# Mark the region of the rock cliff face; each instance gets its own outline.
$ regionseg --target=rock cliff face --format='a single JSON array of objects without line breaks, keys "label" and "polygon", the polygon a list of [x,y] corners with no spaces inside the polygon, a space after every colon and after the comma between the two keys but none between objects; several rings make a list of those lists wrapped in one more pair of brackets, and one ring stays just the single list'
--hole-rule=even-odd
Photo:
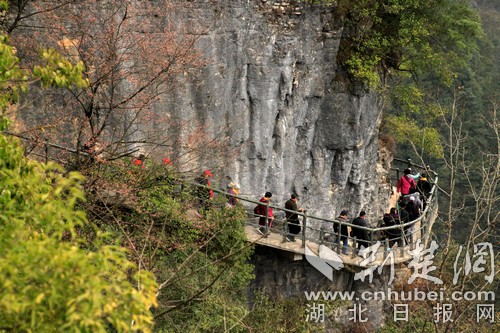
[{"label": "rock cliff face", "polygon": [[379,185],[382,168],[377,171],[378,145],[378,128],[380,123],[381,111],[375,94],[352,88],[337,64],[337,57],[342,36],[342,25],[336,17],[336,7],[309,5],[292,1],[229,0],[225,1],[191,1],[189,15],[210,23],[198,42],[208,62],[175,98],[164,102],[166,109],[182,118],[192,117],[207,125],[212,133],[222,132],[230,138],[231,145],[237,152],[237,157],[224,161],[224,168],[218,172],[230,176],[240,184],[242,195],[257,198],[266,190],[274,193],[274,202],[281,204],[294,191],[302,197],[301,205],[317,216],[336,217],[341,209],[349,208],[354,215],[362,208],[375,217],[380,215],[387,199],[387,190]]},{"label": "rock cliff face", "polygon": [[[274,299],[296,297],[306,301],[306,293],[323,291],[350,293],[355,301],[340,303],[341,296],[336,296],[331,299],[324,299],[312,300],[308,302],[309,306],[315,304],[336,304],[338,310],[326,315],[324,326],[325,332],[373,332],[379,329],[386,319],[386,314],[383,309],[388,305],[381,300],[362,301],[362,295],[364,291],[369,295],[377,291],[385,290],[389,276],[389,272],[386,268],[381,274],[375,270],[372,282],[354,280],[355,271],[351,268],[333,272],[333,281],[329,280],[313,267],[305,260],[292,261],[287,253],[270,247],[256,246],[251,262],[255,265],[254,273],[256,277],[251,283],[248,289],[248,295],[249,303],[253,302],[257,293],[262,292]],[[353,321],[352,309],[355,304],[361,304],[364,310],[362,318],[368,318],[366,322]],[[398,277],[405,274],[398,273]],[[362,327],[356,326],[362,323]]]},{"label": "rock cliff face", "polygon": [[[199,158],[194,164],[191,160],[188,169],[198,171],[209,167],[215,175],[213,183],[225,183],[225,175],[240,183],[241,195],[257,199],[266,191],[274,192],[273,203],[281,206],[293,191],[301,196],[301,207],[307,208],[310,214],[330,218],[337,216],[342,209],[349,209],[353,217],[362,209],[367,211],[370,223],[375,224],[387,206],[388,188],[384,183],[387,166],[379,160],[380,152],[378,139],[381,110],[376,94],[367,92],[351,82],[341,68],[337,65],[343,33],[341,16],[334,5],[311,5],[309,1],[223,0],[184,0],[173,1],[179,10],[170,15],[200,33],[196,46],[202,52],[205,65],[183,78],[184,84],[165,97],[154,106],[158,123],[164,119],[174,119],[180,123],[188,123],[191,131],[201,125],[210,138],[228,138],[230,153],[222,159]],[[165,135],[179,138],[173,151],[181,152],[187,145],[186,132],[181,128],[173,128]],[[163,0],[150,1],[158,11],[169,11]],[[34,114],[40,117],[42,105],[33,104]],[[124,127],[117,118],[115,125]]]}]

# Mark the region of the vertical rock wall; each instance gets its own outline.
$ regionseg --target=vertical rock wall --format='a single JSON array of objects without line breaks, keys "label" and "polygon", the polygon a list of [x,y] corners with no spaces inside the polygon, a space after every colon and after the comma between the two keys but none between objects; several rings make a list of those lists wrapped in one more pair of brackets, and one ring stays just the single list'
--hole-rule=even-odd
[{"label": "vertical rock wall", "polygon": [[[258,292],[263,292],[272,299],[277,300],[284,298],[297,297],[311,306],[315,304],[337,304],[338,308],[335,312],[327,314],[325,320],[325,332],[370,332],[378,330],[386,319],[386,315],[383,310],[387,303],[381,300],[362,301],[362,292],[367,292],[367,295],[371,295],[376,291],[386,290],[389,272],[386,268],[382,273],[374,271],[373,280],[369,283],[367,278],[363,281],[354,279],[355,271],[351,268],[333,272],[333,281],[328,279],[308,263],[306,259],[294,261],[290,258],[290,254],[270,247],[256,246],[252,261],[255,267],[254,272],[256,277],[249,286],[248,291],[249,300],[251,304]],[[305,293],[318,292],[331,292],[331,296],[338,292],[345,293],[346,297],[341,303],[342,296],[338,295],[333,299],[322,299],[307,301]],[[350,320],[353,316],[350,310],[357,304],[362,304],[364,310],[362,318],[368,321],[363,323],[361,328],[356,329],[356,322]],[[347,295],[352,295],[353,301],[347,301]]]},{"label": "vertical rock wall", "polygon": [[[367,210],[369,221],[373,224],[381,217],[388,198],[388,188],[381,184],[387,168],[377,163],[379,158],[378,130],[381,117],[381,111],[377,95],[354,86],[337,64],[343,23],[335,5],[312,5],[310,1],[288,0],[174,0],[175,11],[165,4],[166,0],[151,0],[152,7],[158,10],[158,17],[167,16],[187,27],[198,36],[196,47],[202,52],[205,65],[184,76],[182,86],[177,87],[153,107],[158,116],[150,125],[161,129],[161,119],[173,119],[191,128],[171,128],[166,136],[179,138],[180,145],[173,147],[173,151],[182,152],[187,145],[186,133],[202,126],[213,139],[228,139],[230,154],[224,154],[225,158],[212,160],[206,156],[189,163],[189,170],[211,169],[215,175],[213,183],[224,184],[225,176],[230,176],[241,185],[241,195],[257,199],[266,191],[274,192],[273,203],[281,206],[293,191],[301,196],[301,204],[312,215],[333,218],[343,209],[349,209],[353,217],[361,209]],[[154,20],[148,22],[137,21],[138,29],[146,29]],[[155,29],[162,30],[167,29],[165,22],[155,22]],[[40,107],[33,103],[34,115],[40,114]],[[122,119],[112,119],[113,124],[118,128]]]},{"label": "vertical rock wall", "polygon": [[381,175],[377,172],[378,142],[378,130],[381,114],[376,95],[347,87],[348,82],[337,67],[337,55],[342,34],[342,24],[336,18],[336,6],[307,5],[297,1],[228,0],[224,1],[190,1],[189,11],[183,14],[205,24],[204,33],[197,42],[209,62],[174,98],[165,99],[164,109],[184,119],[191,117],[208,126],[213,135],[221,132],[230,138],[231,145],[237,152],[237,157],[228,159],[221,165],[212,165],[201,160],[200,167],[216,168],[220,176],[229,175],[241,185],[241,195],[257,198],[265,191],[274,192],[274,203],[283,203],[293,191],[301,196],[301,205],[317,216],[336,217],[341,209],[348,208],[355,214],[361,209],[366,209],[369,215],[380,216],[387,196],[386,189],[378,187]]}]

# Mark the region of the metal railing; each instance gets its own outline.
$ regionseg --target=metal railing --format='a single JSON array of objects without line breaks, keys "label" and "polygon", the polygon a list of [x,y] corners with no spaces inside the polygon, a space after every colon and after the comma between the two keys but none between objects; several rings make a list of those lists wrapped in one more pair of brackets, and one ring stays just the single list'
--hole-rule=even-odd
[{"label": "metal railing", "polygon": [[[302,247],[306,246],[307,241],[327,245],[335,249],[340,254],[343,248],[342,239],[347,238],[347,250],[355,255],[357,251],[358,239],[349,235],[342,235],[342,226],[364,230],[369,234],[369,240],[361,240],[370,246],[381,242],[385,258],[388,252],[392,250],[389,245],[397,241],[402,254],[405,248],[414,249],[418,240],[422,240],[425,245],[428,241],[431,227],[429,222],[437,207],[437,189],[438,175],[427,166],[423,166],[412,163],[410,159],[405,160],[394,157],[393,161],[400,164],[405,164],[405,168],[410,167],[415,168],[420,172],[424,172],[433,177],[431,181],[432,187],[428,197],[424,199],[426,203],[425,208],[419,217],[406,223],[389,226],[367,227],[355,225],[349,222],[343,222],[336,219],[329,219],[307,214],[307,212],[294,211],[241,196],[235,196],[229,193],[214,188],[210,189],[220,195],[236,197],[239,201],[247,203],[248,224],[257,227],[264,227],[265,234],[270,231],[283,235],[283,242],[287,241],[287,236],[298,237]],[[292,224],[284,218],[274,218],[274,227],[270,227],[269,207],[275,211],[295,214],[300,217],[300,234],[289,234],[288,226]],[[49,147],[75,154],[81,154],[85,156],[90,156],[86,152],[78,151],[44,141],[40,141],[44,148],[44,155],[36,155],[47,160],[52,159],[48,151]],[[255,215],[249,205],[262,205],[266,207],[266,215]],[[390,169],[395,177],[390,177],[390,183],[399,181],[402,170],[396,166]],[[24,140],[33,141],[33,139],[9,132],[3,132],[9,135],[16,136]],[[181,186],[207,187],[202,185],[188,182],[182,182]],[[401,236],[389,237],[391,229],[397,231]],[[337,225],[338,233],[334,232],[333,225]],[[261,218],[264,222],[263,226],[258,223]],[[380,226],[380,217],[375,217]],[[35,154],[30,150],[28,153]]]},{"label": "metal railing", "polygon": [[[419,239],[423,244],[427,244],[430,231],[429,221],[437,208],[437,187],[438,175],[428,167],[417,165],[408,160],[394,159],[398,163],[404,163],[420,172],[426,172],[429,176],[432,187],[428,197],[424,197],[425,207],[418,218],[408,222],[391,226],[364,227],[347,222],[310,215],[305,211],[292,211],[273,204],[258,201],[240,196],[235,196],[221,190],[211,189],[220,195],[236,197],[240,201],[246,203],[248,219],[247,224],[263,229],[265,234],[271,231],[282,235],[284,242],[288,242],[286,238],[291,236],[299,241],[302,247],[306,246],[307,241],[326,245],[334,249],[339,254],[348,254],[349,252],[353,255],[357,254],[358,243],[361,241],[369,246],[379,244],[384,253],[384,259],[390,251],[396,250],[390,244],[398,242],[401,256],[406,249],[414,249]],[[284,213],[296,214],[299,218],[300,233],[291,235],[287,226],[292,225],[285,217],[274,217],[272,227],[268,208],[272,208],[274,216]],[[342,226],[350,227],[351,231],[355,228],[366,231],[370,237],[366,240],[359,240],[355,237],[342,234]],[[252,205],[260,205],[266,208],[263,215],[254,214]],[[399,168],[392,168],[395,178],[390,179],[397,181],[401,172]],[[347,251],[344,251],[343,238],[347,238]],[[338,232],[334,232],[333,225],[337,224]],[[374,218],[381,224],[381,217]],[[205,187],[201,185],[189,183],[194,186]],[[399,234],[400,236],[390,236]],[[298,225],[293,223],[294,227]]]}]

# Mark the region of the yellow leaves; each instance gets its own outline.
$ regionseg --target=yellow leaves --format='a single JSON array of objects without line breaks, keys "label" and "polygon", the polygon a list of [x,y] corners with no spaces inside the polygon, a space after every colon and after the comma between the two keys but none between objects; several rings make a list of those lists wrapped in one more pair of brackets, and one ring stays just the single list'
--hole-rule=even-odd
[{"label": "yellow leaves", "polygon": [[104,312],[106,313],[110,313],[115,310],[118,306],[119,305],[115,302],[113,302],[105,304],[104,308]]},{"label": "yellow leaves", "polygon": [[36,297],[35,302],[36,304],[40,304],[44,298],[46,296],[44,295],[46,294],[42,293],[40,294]]}]

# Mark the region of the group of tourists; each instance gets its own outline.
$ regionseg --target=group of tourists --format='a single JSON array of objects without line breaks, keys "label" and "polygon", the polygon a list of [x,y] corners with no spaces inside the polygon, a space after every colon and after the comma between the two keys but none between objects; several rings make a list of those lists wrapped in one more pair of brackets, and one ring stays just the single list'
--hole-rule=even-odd
[{"label": "group of tourists", "polygon": [[[291,194],[290,199],[286,201],[284,206],[285,210],[285,216],[288,232],[285,239],[290,242],[295,242],[295,236],[301,232],[301,229],[298,212],[305,212],[305,208],[298,208],[299,195]],[[259,216],[259,223],[258,232],[263,235],[267,236],[274,220],[273,208],[269,206],[272,196],[272,192],[266,192],[260,200],[260,203],[254,209],[254,214]],[[341,222],[339,231],[339,224],[333,223],[333,232],[336,236],[335,244],[342,242],[342,253],[347,254],[349,234],[347,223],[349,222],[348,217],[349,212],[346,210],[342,210],[337,220]],[[351,237],[357,237],[358,241],[358,247],[364,246],[368,247],[369,240],[367,231],[360,228],[353,227],[350,234]],[[352,224],[367,227],[366,218],[366,213],[361,211],[358,218],[353,219]]]},{"label": "group of tourists", "polygon": [[[300,233],[301,229],[298,212],[305,212],[304,208],[298,208],[299,195],[291,194],[290,199],[286,201],[284,206],[285,212],[286,222],[288,226],[288,234],[285,239],[290,242],[295,242],[295,236]],[[274,217],[272,207],[269,206],[271,200],[272,194],[271,192],[265,192],[264,196],[260,199],[259,203],[254,209],[254,214],[259,216],[259,225],[258,232],[266,236],[269,232],[269,228],[272,228]]]},{"label": "group of tourists", "polygon": [[[387,227],[401,225],[401,228],[394,228],[386,231],[379,235],[370,235],[365,210],[360,211],[359,215],[351,220],[347,210],[342,210],[336,220],[341,223],[333,223],[334,244],[342,244],[342,253],[347,254],[349,239],[356,240],[355,247],[360,249],[369,247],[374,240],[387,240],[390,249],[397,244],[399,248],[407,244],[413,243],[414,225],[402,226],[420,217],[431,191],[432,187],[426,174],[411,175],[411,168],[406,168],[397,185],[397,192],[401,194],[396,206],[390,209],[389,213],[383,215],[383,226]],[[296,194],[292,194],[290,198],[285,204],[286,221],[288,228],[287,241],[294,242],[296,235],[300,233],[301,229],[298,212],[304,212],[304,208],[298,208],[297,203],[299,199]],[[266,192],[260,200],[260,204],[255,207],[254,214],[259,216],[259,225],[258,232],[266,236],[273,224],[274,218],[272,209],[269,205],[272,197],[272,192]],[[323,229],[324,232],[330,234],[330,230]],[[350,231],[347,224],[351,224]]]},{"label": "group of tourists", "polygon": [[[342,253],[347,254],[349,238],[356,239],[356,247],[361,250],[363,246],[366,248],[371,245],[369,241],[370,240],[368,231],[360,227],[368,228],[368,224],[366,218],[366,213],[364,210],[360,211],[359,215],[351,221],[349,219],[349,210],[342,210],[340,215],[335,219],[340,222],[340,229],[338,223],[333,223],[333,231],[336,238],[334,242],[336,244],[342,243]],[[349,222],[353,225],[350,231],[346,223],[350,223]]]},{"label": "group of tourists", "polygon": [[[384,214],[383,221],[383,226],[388,226],[403,225],[420,217],[427,204],[427,200],[433,187],[428,179],[427,173],[414,175],[411,172],[411,167],[404,170],[403,175],[399,180],[397,184],[397,191],[400,195],[396,207],[391,208],[389,213]],[[399,228],[394,228],[386,231],[382,237],[388,241],[390,249],[397,243],[398,247],[413,243],[414,225],[412,225]]]},{"label": "group of tourists", "polygon": [[[347,210],[342,210],[336,220],[341,223],[333,223],[333,230],[324,230],[324,232],[335,236],[334,243],[342,246],[342,253],[347,254],[349,239],[355,240],[355,247],[360,249],[370,247],[372,240],[387,240],[389,249],[395,246],[401,247],[407,244],[413,243],[414,225],[408,226],[402,226],[418,218],[424,209],[432,187],[426,174],[413,175],[408,167],[397,183],[397,191],[400,195],[397,205],[383,216],[383,226],[387,227],[401,225],[401,227],[388,230],[379,235],[370,235],[369,227],[366,218],[366,213],[363,209],[352,221]],[[295,238],[302,230],[299,218],[300,212],[306,212],[303,208],[298,207],[299,196],[294,192],[284,204],[286,229],[287,229],[286,240],[290,242],[295,242]],[[272,208],[270,204],[273,194],[267,190],[259,201],[253,212],[259,219],[257,231],[267,237],[275,219]],[[197,196],[203,209],[208,211],[213,194],[209,178],[213,176],[210,170],[206,170],[196,179],[197,183],[204,186],[198,188]],[[238,204],[239,186],[229,179],[227,186],[227,201],[226,206],[230,208],[234,207]],[[352,224],[349,231],[347,223]]]}]

